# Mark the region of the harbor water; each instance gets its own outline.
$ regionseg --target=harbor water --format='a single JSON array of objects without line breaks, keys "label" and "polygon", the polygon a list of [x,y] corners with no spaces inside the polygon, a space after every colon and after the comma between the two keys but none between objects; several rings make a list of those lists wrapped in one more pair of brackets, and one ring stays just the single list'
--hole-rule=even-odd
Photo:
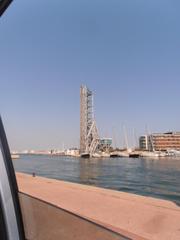
[{"label": "harbor water", "polygon": [[180,158],[150,159],[134,158],[121,158],[87,159],[59,156],[21,155],[19,159],[14,160],[14,166],[16,171],[31,174],[35,173],[36,175],[51,178],[90,185],[132,193],[174,201],[176,204],[180,205]]}]

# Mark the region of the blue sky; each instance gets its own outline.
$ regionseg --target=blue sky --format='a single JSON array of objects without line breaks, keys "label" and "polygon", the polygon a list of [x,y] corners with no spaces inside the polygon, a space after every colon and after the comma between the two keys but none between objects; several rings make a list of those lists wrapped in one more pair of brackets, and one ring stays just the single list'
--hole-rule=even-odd
[{"label": "blue sky", "polygon": [[15,0],[0,20],[0,109],[7,133],[11,149],[30,149],[61,148],[63,143],[66,147],[78,146],[79,138],[79,89],[81,84],[85,84],[95,93],[95,113],[100,135],[106,137],[115,135],[117,145],[123,145],[122,125],[126,125],[129,138],[131,143],[133,142],[133,127],[138,135],[145,133],[145,125],[153,132],[174,130],[179,131],[180,127],[179,93],[180,89],[180,3],[176,0],[113,0],[109,1],[101,0],[75,0],[31,1]]}]

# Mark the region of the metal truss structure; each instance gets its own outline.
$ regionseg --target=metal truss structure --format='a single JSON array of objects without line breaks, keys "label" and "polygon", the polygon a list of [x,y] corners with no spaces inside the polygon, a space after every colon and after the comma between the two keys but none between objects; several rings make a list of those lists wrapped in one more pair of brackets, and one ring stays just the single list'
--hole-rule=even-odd
[{"label": "metal truss structure", "polygon": [[99,144],[100,139],[99,138],[98,131],[96,125],[95,118],[94,120],[93,101],[93,93],[85,86],[81,86],[80,91],[80,151],[81,155],[83,153],[89,154],[91,156],[95,153]]}]

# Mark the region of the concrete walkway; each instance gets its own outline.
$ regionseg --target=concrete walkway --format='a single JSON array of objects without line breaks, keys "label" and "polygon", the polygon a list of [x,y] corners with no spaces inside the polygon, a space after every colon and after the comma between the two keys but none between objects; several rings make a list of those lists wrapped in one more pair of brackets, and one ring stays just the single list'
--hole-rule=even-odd
[{"label": "concrete walkway", "polygon": [[98,223],[110,229],[125,235],[133,239],[140,240],[146,239],[151,240],[180,240],[180,207],[173,203],[173,202],[146,197],[136,195],[122,192],[83,185],[39,177],[35,177],[17,172],[17,179],[20,193],[22,192],[52,204],[81,216]]}]

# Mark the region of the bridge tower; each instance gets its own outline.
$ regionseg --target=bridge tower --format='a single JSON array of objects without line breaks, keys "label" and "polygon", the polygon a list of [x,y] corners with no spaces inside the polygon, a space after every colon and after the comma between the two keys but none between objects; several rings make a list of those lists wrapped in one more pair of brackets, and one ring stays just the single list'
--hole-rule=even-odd
[{"label": "bridge tower", "polygon": [[85,86],[81,86],[80,89],[80,151],[81,155],[83,153],[88,154],[91,156],[96,152],[99,142],[99,138],[98,131],[96,125],[95,118],[94,120],[93,101],[93,93]]}]

